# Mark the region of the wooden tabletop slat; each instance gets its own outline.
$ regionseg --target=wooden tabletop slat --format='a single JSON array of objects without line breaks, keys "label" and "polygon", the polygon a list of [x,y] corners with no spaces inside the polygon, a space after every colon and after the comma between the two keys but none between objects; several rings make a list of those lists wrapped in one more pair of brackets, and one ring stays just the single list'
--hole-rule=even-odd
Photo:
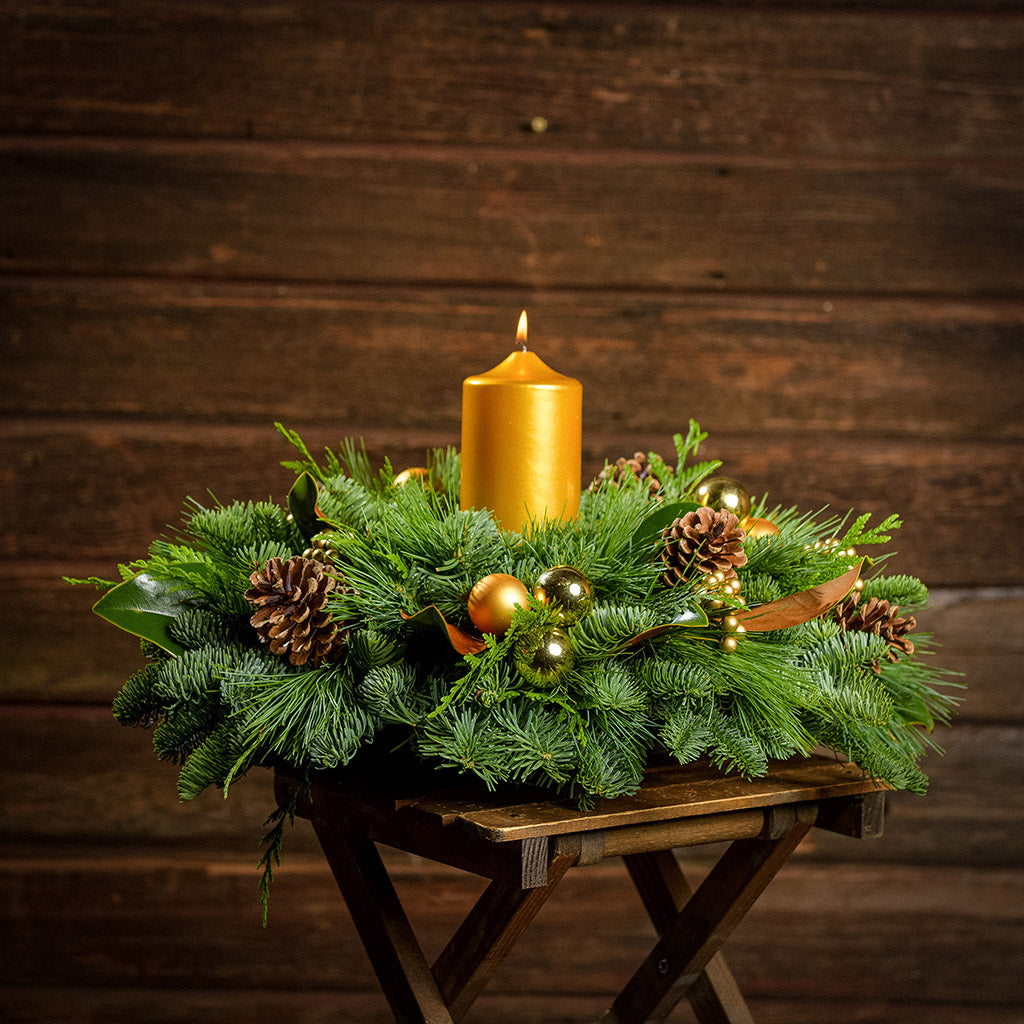
[{"label": "wooden tabletop slat", "polygon": [[[594,810],[582,811],[570,801],[543,801],[507,806],[448,808],[443,818],[482,835],[492,842],[502,842],[542,835],[555,835],[726,812],[800,801],[811,801],[871,792],[883,787],[853,766],[817,756],[776,765],[764,778],[749,780],[722,774],[709,767],[681,767],[658,769],[651,773],[648,782],[635,795],[600,801]],[[428,802],[412,805],[419,811],[432,806]],[[433,811],[441,816],[439,807]]]},{"label": "wooden tabletop slat", "polygon": [[[574,798],[546,796],[545,791],[533,787],[511,788],[489,793],[480,787],[424,783],[419,795],[407,779],[391,785],[379,776],[364,778],[358,776],[324,777],[316,780],[318,814],[356,814],[412,829],[421,835],[436,830],[465,829],[479,838],[495,843],[711,815],[799,802],[854,796],[887,788],[861,771],[856,765],[817,754],[775,763],[763,778],[749,779],[725,773],[704,760],[684,766],[676,764],[656,765],[647,770],[644,783],[634,795],[598,800],[593,810],[581,810]],[[280,779],[296,781],[288,769],[278,768]],[[301,806],[299,813],[307,817],[314,809]]]}]

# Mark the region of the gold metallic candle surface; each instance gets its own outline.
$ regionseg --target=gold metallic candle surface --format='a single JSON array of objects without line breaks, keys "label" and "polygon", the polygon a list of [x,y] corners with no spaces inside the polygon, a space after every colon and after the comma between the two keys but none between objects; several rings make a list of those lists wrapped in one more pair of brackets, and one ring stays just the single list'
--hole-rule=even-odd
[{"label": "gold metallic candle surface", "polygon": [[582,384],[549,368],[535,353],[526,350],[526,312],[520,318],[518,338],[524,347],[487,372],[467,378],[463,384],[460,505],[463,509],[484,508],[491,510],[497,523],[506,530],[521,531],[530,520],[574,518],[579,507],[582,433]]}]

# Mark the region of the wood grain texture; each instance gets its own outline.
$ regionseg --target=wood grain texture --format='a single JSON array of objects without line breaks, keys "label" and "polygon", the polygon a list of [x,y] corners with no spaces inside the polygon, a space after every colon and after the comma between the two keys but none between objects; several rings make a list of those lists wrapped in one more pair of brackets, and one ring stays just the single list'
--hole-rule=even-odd
[{"label": "wood grain texture", "polygon": [[445,1003],[374,842],[366,836],[347,828],[345,822],[338,820],[337,827],[315,824],[316,831],[359,936],[397,1021],[413,1024],[453,1024]]},{"label": "wood grain texture", "polygon": [[[1021,158],[1019,70],[1024,44],[1022,20],[957,16],[959,10],[1021,12],[1013,4],[760,4],[740,17],[710,5],[391,3],[169,3],[124,1],[102,5],[55,3],[27,12],[11,1],[0,8],[0,132],[317,140],[383,144],[526,145],[549,154],[574,148],[652,150],[743,156],[959,158],[964,155]],[[549,123],[543,135],[529,134],[529,122],[540,115]],[[929,7],[947,17],[925,17],[903,8]]]},{"label": "wood grain texture", "polygon": [[[1024,15],[1018,0],[777,0],[715,4],[383,2],[92,0],[27,5],[0,0],[0,550],[11,593],[0,628],[0,933],[6,938],[0,1017],[11,1024],[313,1022],[392,1020],[309,827],[290,832],[266,933],[259,926],[255,845],[273,800],[267,772],[183,806],[146,733],[116,726],[108,702],[139,659],[135,641],[91,616],[92,591],[61,585],[59,575],[106,575],[178,520],[184,495],[282,499],[293,477],[276,463],[292,454],[269,425],[280,418],[316,447],[365,435],[374,459],[418,465],[425,447],[458,442],[460,380],[505,356],[519,308],[530,309],[532,348],[585,383],[585,475],[636,447],[664,452],[691,415],[712,434],[703,454],[778,504],[903,513],[892,569],[924,577],[936,600],[919,621],[944,643],[937,660],[965,673],[966,698],[957,727],[936,736],[949,753],[928,759],[929,796],[891,795],[884,837],[862,843],[816,829],[733,935],[726,952],[760,1024],[1002,1023],[1024,1017],[1022,625],[1024,225]],[[622,866],[574,869],[467,1019],[492,1024],[593,1022],[655,940]],[[428,954],[438,953],[484,882],[384,851]],[[699,879],[712,851],[698,851],[688,873]]]},{"label": "wood grain texture", "polygon": [[[295,453],[270,427],[132,423],[113,420],[90,422],[33,419],[0,423],[0,464],[9,467],[0,479],[0,504],[21,509],[18,517],[0,524],[0,558],[116,562],[144,556],[152,539],[178,524],[186,495],[206,502],[211,489],[219,500],[283,500],[294,476],[277,464]],[[1017,441],[943,441],[919,438],[800,435],[755,436],[708,425],[714,441],[701,449],[702,456],[723,458],[727,471],[756,495],[768,494],[772,504],[817,509],[872,511],[879,517],[897,509],[908,519],[891,548],[900,552],[889,567],[921,576],[932,586],[1013,585],[1019,578],[1024,492],[1024,444]],[[386,429],[362,432],[372,458],[379,463],[388,455],[396,467],[420,465],[428,447],[459,443],[455,433]],[[637,449],[671,452],[671,432],[657,436],[636,433],[625,448],[621,433],[586,433],[584,444],[583,479],[591,479],[606,459]],[[357,424],[330,421],[329,412],[316,431],[303,432],[313,451],[359,429]],[[991,515],[999,516],[1004,531],[988,530]],[[974,538],[969,548],[962,543],[965,530]],[[686,410],[680,410],[677,429],[685,424]]]},{"label": "wood grain texture", "polygon": [[[81,1024],[83,1020],[115,1024],[136,1024],[140,1020],[158,1024],[249,1024],[262,1014],[300,1024],[321,1024],[334,1018],[368,1024],[394,1024],[394,1017],[381,994],[373,992],[343,993],[320,990],[312,985],[298,992],[252,987],[243,991],[218,989],[82,988],[0,988],[0,1010],[8,1024]],[[1005,1024],[1015,1007],[879,999],[859,1001],[794,996],[788,999],[749,998],[758,1024],[813,1024],[841,1018],[850,1024],[892,1024],[893,1019],[926,1020],[931,1024]],[[608,996],[588,994],[512,993],[483,994],[467,1024],[591,1024],[608,1004]],[[680,1024],[693,1021],[684,1013],[677,1013]]]},{"label": "wood grain texture", "polygon": [[[266,426],[276,417],[295,427],[344,420],[354,432],[393,426],[458,434],[462,378],[500,361],[512,346],[518,309],[528,307],[531,344],[550,364],[582,379],[587,431],[618,432],[627,447],[634,433],[675,432],[692,416],[708,427],[742,424],[752,432],[864,433],[865,424],[883,425],[885,434],[1003,439],[1024,437],[1024,415],[1019,384],[1024,375],[1024,355],[1019,342],[1024,303],[891,299],[855,299],[757,295],[492,291],[477,289],[352,288],[108,280],[0,278],[0,345],[10,376],[0,398],[0,413],[23,417],[50,415],[247,422]],[[642,389],[642,401],[627,401],[624,380]]]},{"label": "wood grain texture", "polygon": [[572,854],[558,855],[557,850],[549,866],[547,884],[540,888],[526,890],[492,882],[457,927],[431,968],[454,1020],[460,1020],[476,1000],[495,972],[555,889],[575,860]]},{"label": "wood grain texture", "polygon": [[933,592],[931,606],[917,615],[919,628],[933,633],[939,645],[935,655],[936,662],[951,670],[962,674],[960,681],[966,685],[959,716],[961,720],[1001,721],[1010,724],[1021,724],[1024,719],[1024,706],[1019,697],[1021,654],[1024,649],[1024,590],[1016,588],[1006,592],[990,590]]},{"label": "wood grain texture", "polygon": [[[624,857],[624,864],[658,935],[665,932],[692,896],[692,890],[686,880],[672,851],[664,848],[655,852]],[[720,952],[709,961],[703,972],[687,995],[700,1024],[755,1024],[748,1007],[723,956]]]},{"label": "wood grain texture", "polygon": [[336,282],[501,284],[522,287],[705,289],[897,294],[1020,295],[1024,271],[1016,257],[1024,240],[1024,188],[1018,168],[984,164],[880,166],[726,161],[610,154],[559,159],[525,151],[343,148],[322,145],[103,140],[0,140],[0,221],[5,225],[0,271]]},{"label": "wood grain texture", "polygon": [[[20,844],[49,843],[83,845],[94,850],[115,847],[127,858],[135,855],[140,844],[155,842],[185,851],[184,863],[190,850],[231,849],[240,854],[254,851],[263,832],[262,823],[275,806],[271,776],[262,770],[233,786],[226,801],[219,790],[209,790],[193,801],[179,802],[176,791],[177,768],[156,760],[149,731],[118,726],[108,708],[4,707],[0,711],[5,742],[1,762],[0,793],[6,850]],[[310,836],[306,838],[307,849],[315,846]]]},{"label": "wood grain texture", "polygon": [[[8,563],[6,570],[20,597],[4,617],[4,635],[10,646],[0,670],[0,701],[108,704],[126,678],[142,664],[136,639],[93,616],[90,608],[99,595],[89,586],[69,588],[59,576],[114,575],[112,563],[48,563],[27,565]],[[941,644],[933,660],[944,667],[963,673],[967,687],[958,720],[974,722],[1021,722],[1022,710],[1017,694],[1020,662],[1024,655],[1024,595],[1016,590],[936,590],[931,591],[932,607],[918,616],[920,630],[933,632]],[[51,615],[59,607],[64,627],[59,645],[52,644]]]},{"label": "wood grain texture", "polygon": [[[104,708],[68,710],[7,707],[2,714],[5,744],[0,781],[0,824],[7,852],[19,845],[81,844],[94,849],[116,836],[129,847],[158,843],[179,849],[213,849],[219,844],[249,850],[260,836],[262,821],[275,805],[269,775],[260,769],[233,785],[227,801],[214,789],[184,805],[177,800],[175,768],[155,761],[147,731],[121,728]],[[863,843],[816,831],[815,848],[823,858],[942,864],[1013,865],[1024,861],[1024,841],[1018,825],[1024,813],[1024,751],[1019,727],[960,724],[935,736],[948,753],[926,759],[924,766],[932,781],[928,797],[893,793],[889,798],[889,821],[883,838]],[[48,755],[56,748],[63,752],[59,761]],[[296,828],[294,842],[301,842],[302,831]]]},{"label": "wood grain texture", "polygon": [[[267,964],[274,964],[274,985],[290,993],[317,992],[345,1007],[376,987],[370,968],[330,874],[319,858],[291,858],[283,864],[272,895],[270,928],[261,930],[251,862],[198,858],[190,865],[162,858],[125,863],[62,857],[0,860],[4,932],[13,938],[4,984],[38,992],[53,983],[52,963],[60,963],[62,984],[69,989],[118,986],[139,996],[149,990],[242,992],[267,986]],[[1018,871],[892,866],[884,872],[858,865],[819,867],[796,859],[781,872],[736,931],[728,946],[730,963],[742,991],[753,999],[843,1001],[852,1013],[883,1003],[892,1010],[903,1002],[943,1002],[1011,1013],[1024,1003],[1020,911],[1024,893]],[[654,932],[621,864],[571,870],[486,990],[493,996],[565,999],[581,992],[603,995],[605,1003],[654,943]],[[478,878],[417,869],[396,874],[396,884],[428,956],[443,944],[480,890]],[[687,871],[693,883],[708,869]]]},{"label": "wood grain texture", "polygon": [[611,1007],[600,1019],[603,1024],[623,1024],[664,1019],[687,993],[711,960],[748,912],[812,827],[815,809],[805,807],[806,815],[797,810],[797,823],[785,834],[771,840],[739,840],[731,844],[668,927],[616,997]]},{"label": "wood grain texture", "polygon": [[[471,799],[464,807],[456,800],[439,812],[424,807],[436,824],[451,818],[459,829],[483,835],[489,842],[502,843],[535,836],[560,835],[595,829],[612,829],[682,818],[697,818],[789,803],[858,795],[876,789],[876,784],[855,767],[818,755],[772,767],[766,778],[749,781],[727,776],[709,764],[659,766],[648,773],[645,786],[638,793],[600,802],[595,808],[583,811],[572,805],[530,795],[528,799],[497,799],[482,807]],[[764,833],[767,838],[770,815],[766,815]]]}]

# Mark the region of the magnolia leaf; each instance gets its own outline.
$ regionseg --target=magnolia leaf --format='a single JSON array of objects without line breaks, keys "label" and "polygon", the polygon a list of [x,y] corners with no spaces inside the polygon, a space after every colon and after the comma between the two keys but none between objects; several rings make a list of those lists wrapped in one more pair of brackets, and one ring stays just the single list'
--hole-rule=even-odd
[{"label": "magnolia leaf", "polygon": [[299,475],[288,494],[287,503],[295,524],[307,542],[321,529],[317,506],[319,487],[313,476],[307,471]]},{"label": "magnolia leaf", "polygon": [[742,622],[747,631],[770,631],[787,628],[807,622],[824,613],[848,595],[856,582],[864,560],[838,577],[809,589],[751,608],[732,609],[731,613]]},{"label": "magnolia leaf", "polygon": [[156,580],[145,574],[141,574],[116,586],[101,597],[93,606],[93,611],[102,618],[125,631],[150,641],[174,656],[182,654],[185,648],[170,636],[168,628],[173,619],[179,616],[190,598],[194,596],[192,592],[173,588],[168,582]]},{"label": "magnolia leaf", "polygon": [[487,646],[485,641],[466,632],[447,622],[438,608],[434,605],[430,605],[411,616],[403,612],[402,617],[415,627],[423,628],[433,631],[443,631],[447,637],[453,649],[461,655],[481,653]]},{"label": "magnolia leaf", "polygon": [[617,650],[622,650],[634,647],[669,632],[684,628],[689,628],[708,625],[709,620],[702,608],[687,609],[670,622],[646,630],[622,644]]},{"label": "magnolia leaf", "polygon": [[676,519],[700,507],[696,502],[688,501],[683,502],[661,503],[641,522],[634,533],[632,540],[633,547],[641,550],[652,547],[665,529],[671,525]]},{"label": "magnolia leaf", "polygon": [[896,717],[906,726],[921,726],[929,733],[933,731],[935,725],[935,721],[924,699],[918,695],[908,699],[904,698],[905,704],[897,713]]}]

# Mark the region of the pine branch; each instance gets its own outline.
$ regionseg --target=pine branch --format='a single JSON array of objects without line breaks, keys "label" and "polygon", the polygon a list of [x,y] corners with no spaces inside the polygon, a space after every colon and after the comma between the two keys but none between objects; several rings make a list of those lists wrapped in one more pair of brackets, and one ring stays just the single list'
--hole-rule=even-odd
[{"label": "pine branch", "polygon": [[242,665],[223,672],[223,689],[234,710],[234,721],[246,755],[254,758],[276,756],[288,763],[323,768],[333,768],[347,763],[364,743],[370,742],[374,729],[370,716],[356,703],[351,668],[343,662],[307,671],[287,671],[283,666],[275,670],[262,666]]},{"label": "pine branch", "polygon": [[654,657],[637,662],[636,671],[643,686],[654,698],[662,700],[666,709],[678,704],[680,698],[690,701],[704,700],[714,695],[718,681],[709,666],[673,657]]},{"label": "pine branch", "polygon": [[236,618],[205,608],[194,607],[185,609],[168,625],[168,632],[172,638],[187,648],[195,649],[214,645],[221,646],[234,645],[240,638],[239,622]]},{"label": "pine branch", "polygon": [[610,657],[627,643],[647,630],[663,624],[665,620],[654,610],[638,605],[602,604],[594,607],[589,615],[576,624],[571,635],[578,659],[583,662],[592,661],[602,661]]},{"label": "pine branch", "polygon": [[154,684],[158,670],[158,664],[152,663],[134,673],[126,682],[115,698],[113,705],[113,713],[116,720],[123,726],[151,727],[158,720],[163,710],[163,703],[154,693]]},{"label": "pine branch", "polygon": [[351,478],[368,491],[375,491],[392,484],[394,475],[388,462],[380,475],[373,472],[364,441],[360,440],[358,448],[353,439],[347,438],[342,443],[341,462],[344,470]]},{"label": "pine branch", "polygon": [[688,706],[678,707],[667,715],[659,731],[659,740],[680,764],[687,764],[699,758],[707,748],[710,738],[706,713],[701,713]]},{"label": "pine branch", "polygon": [[539,710],[535,707],[525,703],[507,702],[494,710],[492,717],[503,738],[502,761],[507,778],[527,783],[543,784],[550,783],[565,784],[570,778],[575,759],[575,745],[572,731],[565,728],[565,716],[550,707]]},{"label": "pine branch", "polygon": [[153,692],[165,708],[169,709],[186,704],[202,704],[219,692],[221,676],[241,660],[250,656],[249,649],[234,645],[212,643],[207,646],[185,651],[178,657],[165,659],[157,665],[153,683]]},{"label": "pine branch", "polygon": [[[180,539],[154,541],[147,559],[118,568],[123,578],[142,571],[191,595],[190,604],[168,627],[185,654],[157,659],[127,682],[114,703],[118,721],[155,726],[154,742],[160,756],[183,761],[179,787],[186,798],[213,784],[224,787],[255,763],[278,758],[303,770],[344,765],[383,731],[405,734],[424,762],[473,774],[492,787],[502,781],[530,781],[590,799],[633,791],[656,741],[683,762],[706,753],[715,764],[751,775],[764,771],[767,759],[807,751],[819,740],[846,752],[891,785],[923,786],[917,759],[936,744],[931,730],[956,710],[944,674],[922,662],[928,640],[915,633],[916,654],[887,662],[887,644],[867,634],[844,634],[829,617],[770,633],[743,633],[734,653],[721,651],[718,623],[665,630],[636,646],[634,638],[704,604],[696,584],[664,587],[654,542],[657,510],[686,499],[698,482],[721,464],[697,459],[705,435],[693,420],[686,435],[675,436],[676,468],[651,453],[651,467],[663,484],[659,502],[630,480],[583,493],[575,521],[531,523],[520,536],[500,530],[487,512],[457,509],[459,456],[451,449],[429,453],[430,486],[394,487],[390,463],[374,473],[364,446],[350,440],[318,462],[297,434],[278,428],[301,456],[289,466],[319,481],[318,508],[333,552],[331,570],[342,583],[330,599],[329,614],[349,632],[343,660],[313,669],[298,668],[255,645],[246,593],[249,574],[269,558],[293,555],[306,545],[280,506],[269,502],[189,505]],[[469,630],[467,596],[475,582],[492,573],[511,572],[530,590],[541,572],[555,565],[572,565],[590,578],[596,599],[589,615],[567,627],[576,655],[575,667],[547,686],[526,680],[515,665],[518,646],[528,652],[540,632],[558,622],[558,611],[531,599],[504,636],[488,636],[484,652],[460,658],[440,627],[434,641],[406,619],[433,604],[450,624]],[[771,538],[747,540],[742,594],[749,604],[766,603],[834,578],[859,560],[834,549],[884,543],[900,521],[891,515],[871,529],[868,517],[765,507],[763,499],[754,508],[780,528]],[[914,578],[876,572],[863,591],[908,609],[922,606],[928,591]]]},{"label": "pine branch", "polygon": [[615,740],[602,731],[603,721],[599,718],[589,724],[577,741],[577,764],[576,777],[584,795],[611,798],[635,793],[642,780],[643,765],[637,763],[639,752],[635,746],[620,747]]},{"label": "pine branch", "polygon": [[153,734],[154,749],[158,759],[180,765],[205,741],[218,724],[220,717],[219,701],[211,701],[202,706],[187,706],[164,718],[156,727]]},{"label": "pine branch", "polygon": [[866,579],[862,600],[867,600],[873,597],[886,600],[891,604],[898,605],[903,613],[915,611],[924,607],[928,600],[928,590],[920,580],[907,575],[879,576]]},{"label": "pine branch", "polygon": [[576,688],[577,701],[581,709],[594,709],[617,712],[628,715],[637,714],[645,716],[649,706],[648,696],[626,664],[607,661],[597,666],[594,670],[582,676]]},{"label": "pine branch", "polygon": [[226,797],[228,784],[232,778],[244,773],[252,763],[252,759],[246,755],[232,720],[228,718],[188,756],[179,774],[178,791],[181,800],[186,801],[193,799],[211,785],[223,788]]},{"label": "pine branch", "polygon": [[416,689],[417,675],[415,668],[408,663],[385,664],[371,669],[363,678],[358,686],[359,699],[368,712],[379,722],[389,724],[399,724],[414,727],[420,724],[430,710],[430,699]]},{"label": "pine branch", "polygon": [[438,761],[442,766],[454,768],[461,773],[470,772],[477,776],[488,789],[494,789],[502,780],[502,744],[493,720],[483,712],[466,708],[454,708],[439,716],[429,718],[416,736],[416,745],[421,756]]},{"label": "pine branch", "polygon": [[400,662],[404,653],[397,637],[373,630],[357,630],[350,633],[348,640],[348,655],[354,667],[364,672],[393,663]]},{"label": "pine branch", "polygon": [[745,777],[750,778],[765,774],[767,770],[767,758],[763,749],[754,737],[748,735],[740,728],[720,709],[716,707],[711,710],[707,723],[709,756],[712,764],[726,771],[736,771]]},{"label": "pine branch", "polygon": [[375,496],[360,482],[340,474],[326,478],[324,488],[318,500],[318,506],[324,519],[330,523],[360,531],[365,531],[375,516],[376,506]]}]

